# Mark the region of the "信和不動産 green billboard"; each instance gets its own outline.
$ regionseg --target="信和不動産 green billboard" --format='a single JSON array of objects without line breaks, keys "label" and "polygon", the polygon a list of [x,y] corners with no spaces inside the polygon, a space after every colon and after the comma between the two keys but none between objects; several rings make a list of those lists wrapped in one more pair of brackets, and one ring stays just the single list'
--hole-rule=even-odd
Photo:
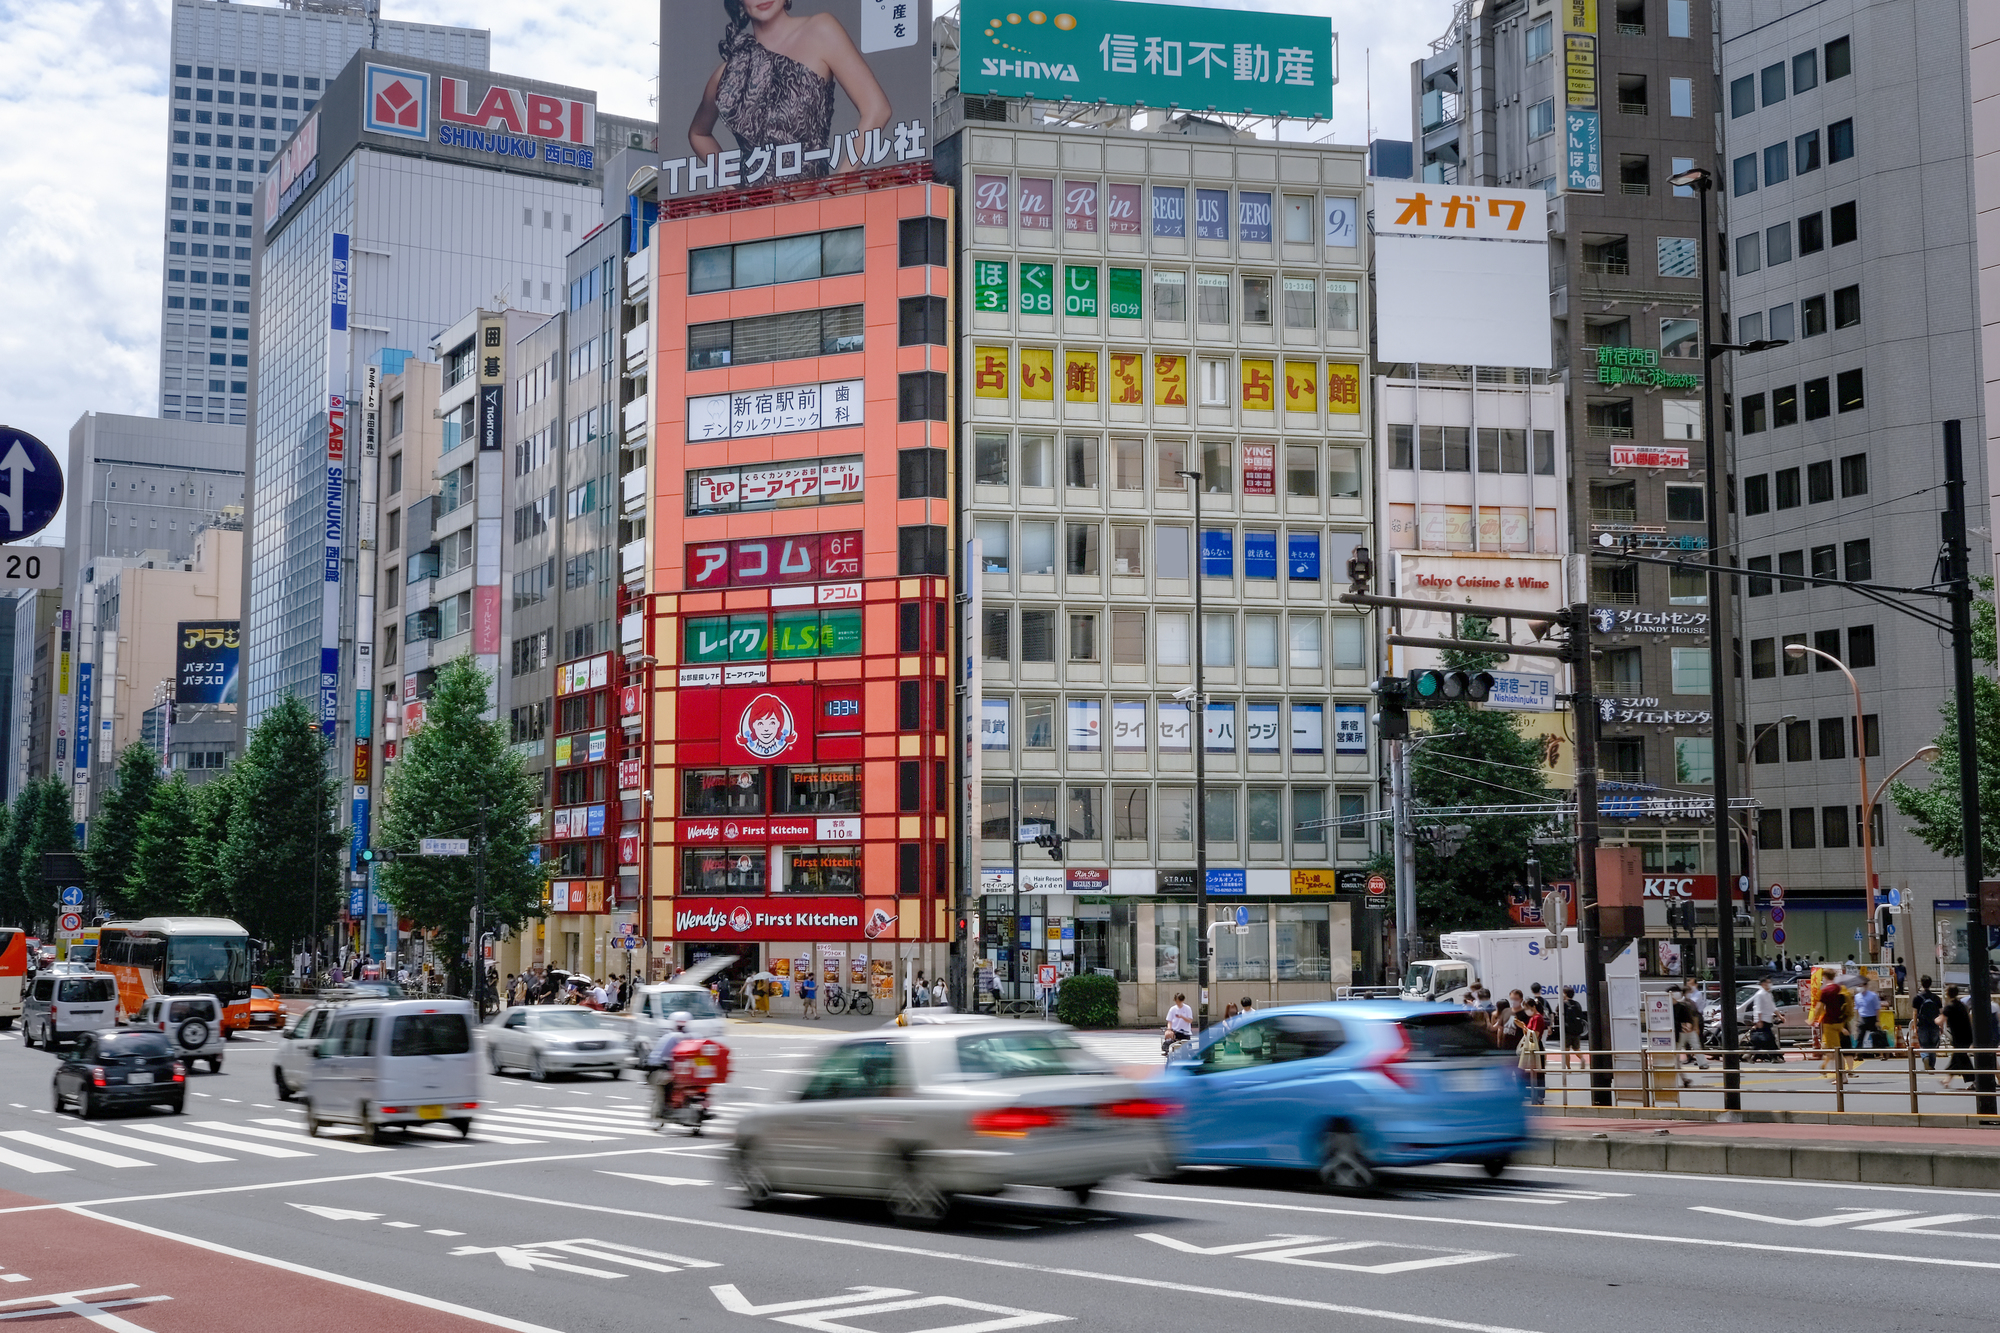
[{"label": "\u4fe1\u548c\u4e0d\u52d5\u7523 green billboard", "polygon": [[1230,8],[1137,3],[1126,0],[1064,0],[1048,9],[1025,8],[989,0],[965,0],[961,7],[961,89],[963,93],[1303,118],[1328,116],[1337,68],[1331,19]]}]

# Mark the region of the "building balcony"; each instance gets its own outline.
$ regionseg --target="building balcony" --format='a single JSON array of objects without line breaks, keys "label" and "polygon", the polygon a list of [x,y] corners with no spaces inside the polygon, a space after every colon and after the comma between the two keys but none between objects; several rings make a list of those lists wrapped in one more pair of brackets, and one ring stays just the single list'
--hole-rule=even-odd
[{"label": "building balcony", "polygon": [[1612,276],[1628,276],[1630,272],[1629,261],[1584,261],[1581,269],[1587,275]]},{"label": "building balcony", "polygon": [[1630,116],[1649,116],[1649,104],[1642,102],[1619,102],[1619,111],[1621,115]]},{"label": "building balcony", "polygon": [[645,322],[638,325],[624,335],[624,374],[637,375],[644,373],[647,365],[650,339],[650,322]]},{"label": "building balcony", "polygon": [[621,579],[628,582],[644,574],[645,544],[644,538],[627,543],[620,550],[620,567]]},{"label": "building balcony", "polygon": [[1636,510],[1631,508],[1591,506],[1590,516],[1592,523],[1611,523],[1632,524],[1637,522]]},{"label": "building balcony", "polygon": [[621,514],[628,516],[645,511],[647,494],[646,488],[647,467],[641,466],[625,474],[621,480]]},{"label": "building balcony", "polygon": [[1634,428],[1629,426],[1586,425],[1585,430],[1585,438],[1610,439],[1634,439]]},{"label": "building balcony", "polygon": [[1650,195],[1650,184],[1643,182],[1621,182],[1619,189],[1621,194],[1643,196]]},{"label": "building balcony", "polygon": [[651,254],[649,249],[627,257],[625,263],[626,301],[636,301],[644,297],[649,289]]},{"label": "building balcony", "polygon": [[627,447],[636,447],[636,442],[648,436],[649,418],[649,397],[641,394],[623,407],[621,422]]},{"label": "building balcony", "polygon": [[1646,24],[1642,23],[1619,22],[1616,26],[1617,35],[1631,37],[1645,37],[1647,30]]}]

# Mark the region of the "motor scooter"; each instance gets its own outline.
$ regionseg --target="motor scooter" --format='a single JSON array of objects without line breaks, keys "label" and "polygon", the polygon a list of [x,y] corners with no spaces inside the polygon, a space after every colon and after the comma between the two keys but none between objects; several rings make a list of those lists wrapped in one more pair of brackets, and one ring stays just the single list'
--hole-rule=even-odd
[{"label": "motor scooter", "polygon": [[704,1122],[713,1116],[711,1105],[712,1090],[728,1079],[729,1055],[728,1047],[713,1039],[686,1038],[673,1045],[667,1064],[650,1068],[649,1077],[654,1089],[652,1127],[660,1130],[670,1123],[687,1128],[692,1136],[700,1136]]}]

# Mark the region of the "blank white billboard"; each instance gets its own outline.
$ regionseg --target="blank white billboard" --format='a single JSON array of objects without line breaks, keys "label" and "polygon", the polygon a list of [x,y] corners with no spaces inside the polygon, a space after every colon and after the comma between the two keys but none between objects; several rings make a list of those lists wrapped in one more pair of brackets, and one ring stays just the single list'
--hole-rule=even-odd
[{"label": "blank white billboard", "polygon": [[1546,196],[1539,190],[1467,189],[1408,181],[1372,180],[1371,184],[1376,278],[1375,305],[1378,361],[1551,368]]}]

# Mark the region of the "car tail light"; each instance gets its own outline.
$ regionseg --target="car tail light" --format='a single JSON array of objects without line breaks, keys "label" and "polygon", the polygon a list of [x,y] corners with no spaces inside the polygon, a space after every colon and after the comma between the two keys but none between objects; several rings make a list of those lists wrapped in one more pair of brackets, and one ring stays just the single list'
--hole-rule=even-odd
[{"label": "car tail light", "polygon": [[383,1114],[399,1114],[403,1113],[408,1109],[403,1107],[385,1105],[378,1108]]},{"label": "car tail light", "polygon": [[103,1068],[94,1066],[91,1070],[94,1086],[101,1087],[106,1086],[105,1072]]},{"label": "car tail light", "polygon": [[1030,1130],[1049,1128],[1059,1125],[1066,1119],[1066,1113],[1059,1108],[1029,1107],[1009,1107],[978,1113],[971,1117],[970,1126],[975,1135],[1024,1138]]},{"label": "car tail light", "polygon": [[452,1109],[469,1110],[476,1110],[479,1104],[475,1101],[456,1104]]},{"label": "car tail light", "polygon": [[1411,1049],[1408,1034],[1399,1026],[1392,1028],[1396,1042],[1395,1047],[1370,1058],[1363,1063],[1362,1068],[1382,1075],[1405,1090],[1415,1091],[1416,1082],[1412,1072],[1404,1066]]},{"label": "car tail light", "polygon": [[177,1061],[172,1066],[173,1076],[174,1082],[184,1082],[186,1075],[186,1068],[181,1062]]},{"label": "car tail light", "polygon": [[1100,1109],[1107,1116],[1125,1119],[1154,1119],[1165,1118],[1175,1114],[1178,1108],[1172,1103],[1154,1099],[1139,1098],[1105,1104]]}]

